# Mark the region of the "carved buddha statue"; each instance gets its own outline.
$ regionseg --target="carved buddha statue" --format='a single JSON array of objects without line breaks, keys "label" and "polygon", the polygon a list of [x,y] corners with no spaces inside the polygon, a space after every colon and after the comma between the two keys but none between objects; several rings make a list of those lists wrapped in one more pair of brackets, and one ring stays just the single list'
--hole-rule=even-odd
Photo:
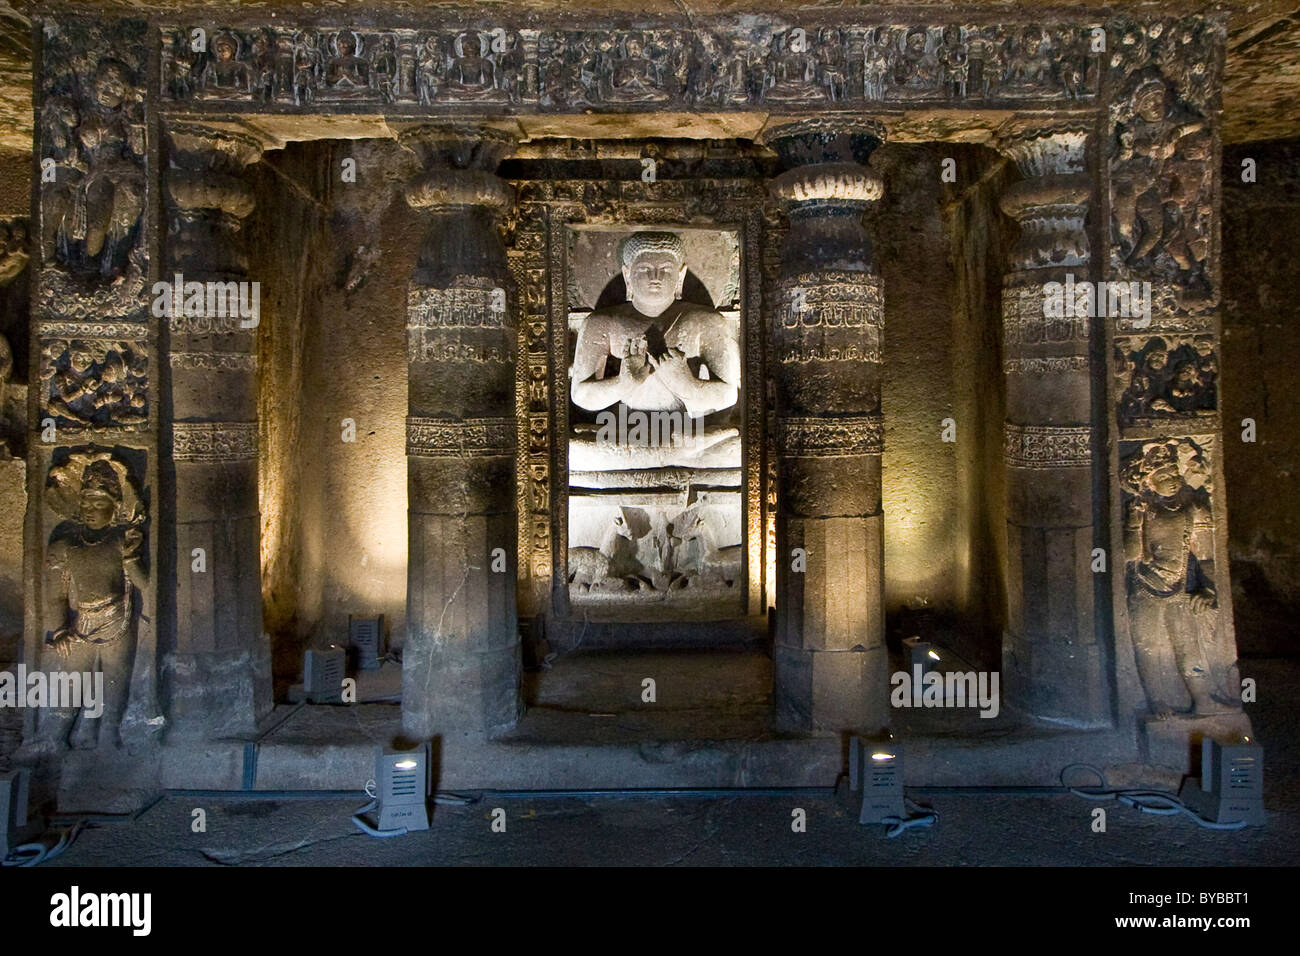
[{"label": "carved buddha statue", "polygon": [[623,54],[613,59],[610,74],[610,83],[606,98],[619,102],[664,102],[671,98],[662,88],[659,67],[645,52],[644,40],[637,34],[630,34],[624,43]]},{"label": "carved buddha statue", "polygon": [[369,63],[359,54],[360,41],[357,35],[348,30],[339,31],[335,39],[335,55],[329,58],[326,65],[326,85],[333,94],[357,94],[367,91],[369,87]]},{"label": "carved buddha statue", "polygon": [[733,408],[737,402],[742,368],[738,343],[722,315],[680,299],[687,270],[684,244],[678,235],[665,232],[640,232],[627,237],[618,249],[629,301],[618,306],[596,309],[585,319],[578,334],[571,373],[571,397],[576,406],[597,412],[621,405],[634,412],[677,414],[679,422],[694,436],[691,440],[657,445],[619,444],[576,438],[570,443],[570,467],[576,471],[618,470],[674,466],[736,468],[740,466],[740,441],[738,429],[708,419]]},{"label": "carved buddha statue", "polygon": [[439,94],[439,99],[456,100],[506,100],[506,94],[497,87],[497,79],[493,62],[482,54],[482,40],[477,32],[467,31],[459,36],[455,41],[453,58],[442,89]]}]

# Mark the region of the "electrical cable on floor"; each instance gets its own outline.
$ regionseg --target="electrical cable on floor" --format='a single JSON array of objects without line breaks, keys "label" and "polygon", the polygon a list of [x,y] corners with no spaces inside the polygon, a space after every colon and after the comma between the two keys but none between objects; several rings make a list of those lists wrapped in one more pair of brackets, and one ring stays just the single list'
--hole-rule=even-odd
[{"label": "electrical cable on floor", "polygon": [[[1245,820],[1229,823],[1219,823],[1205,819],[1187,806],[1173,794],[1162,791],[1142,789],[1111,789],[1102,771],[1093,765],[1082,763],[1074,763],[1063,768],[1060,775],[1061,784],[1072,794],[1089,799],[1099,797],[1109,798],[1148,814],[1168,816],[1187,815],[1199,826],[1213,830],[1240,830],[1248,825]],[[1083,769],[1095,774],[1100,782],[1100,787],[1085,789],[1072,787],[1065,783],[1065,776],[1071,769]]]},{"label": "electrical cable on floor", "polygon": [[406,835],[409,831],[406,827],[401,827],[390,830],[380,830],[371,825],[364,819],[363,815],[378,808],[379,800],[374,791],[375,780],[368,780],[364,788],[364,792],[373,799],[368,803],[354,812],[352,816],[352,822],[363,832],[373,837],[384,838]]},{"label": "electrical cable on floor", "polygon": [[905,805],[913,812],[907,817],[884,817],[881,822],[888,825],[886,838],[895,838],[910,829],[934,826],[940,817],[936,811],[923,807],[904,796]]},{"label": "electrical cable on floor", "polygon": [[[74,842],[87,823],[83,820],[79,820],[69,828],[52,831],[42,836],[39,840],[14,847],[8,856],[0,861],[0,865],[7,867],[33,867],[59,856]],[[52,836],[54,842],[49,842]]]}]

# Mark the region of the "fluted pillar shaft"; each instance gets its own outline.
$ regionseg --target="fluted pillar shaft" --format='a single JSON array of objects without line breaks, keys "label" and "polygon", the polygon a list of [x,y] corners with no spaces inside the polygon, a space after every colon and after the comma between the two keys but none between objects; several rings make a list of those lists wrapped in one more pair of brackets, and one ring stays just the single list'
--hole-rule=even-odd
[{"label": "fluted pillar shaft", "polygon": [[403,721],[406,732],[418,739],[452,735],[494,735],[512,727],[521,713],[520,658],[515,599],[517,548],[515,453],[515,334],[507,260],[495,222],[510,200],[509,187],[493,173],[515,143],[513,137],[493,130],[461,126],[422,126],[404,132],[400,141],[419,156],[424,170],[407,189],[408,203],[428,214],[428,229],[408,292],[408,424],[409,554],[406,641],[403,652]]},{"label": "fluted pillar shaft", "polygon": [[881,125],[862,121],[809,120],[774,127],[764,137],[787,167],[771,187],[784,206],[789,221],[771,308],[771,355],[775,372],[778,473],[776,628],[774,653],[776,726],[801,733],[877,729],[889,723],[889,712],[883,606],[883,528],[881,508],[881,342],[883,307],[880,283],[862,218],[867,206],[881,195],[881,180],[864,164],[886,135]]},{"label": "fluted pillar shaft", "polygon": [[1072,726],[1093,726],[1108,722],[1110,704],[1103,657],[1094,626],[1094,529],[1092,396],[1090,350],[1092,318],[1085,291],[1092,278],[1085,222],[1093,185],[1086,171],[1087,126],[1056,125],[1009,130],[998,143],[1013,160],[1025,179],[1009,187],[1001,198],[1002,210],[1022,228],[1003,287],[1003,328],[1006,410],[1004,453],[1007,496],[1007,576],[1008,622],[1003,651],[1004,684],[1009,703],[1034,718]]},{"label": "fluted pillar shaft", "polygon": [[258,480],[257,332],[260,322],[261,282],[249,273],[242,226],[254,207],[254,195],[243,171],[260,157],[260,143],[246,135],[178,123],[168,128],[165,177],[167,230],[164,282],[172,286],[168,325],[168,368],[175,556],[175,643],[167,658],[173,735],[214,737],[251,734],[272,705],[269,648],[263,636],[260,567],[260,521]]}]

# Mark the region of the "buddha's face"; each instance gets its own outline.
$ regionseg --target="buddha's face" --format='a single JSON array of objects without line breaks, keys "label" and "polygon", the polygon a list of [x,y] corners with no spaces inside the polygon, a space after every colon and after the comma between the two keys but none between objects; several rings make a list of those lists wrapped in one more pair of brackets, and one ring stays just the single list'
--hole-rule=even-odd
[{"label": "buddha's face", "polygon": [[100,490],[86,490],[80,495],[79,508],[82,522],[90,529],[97,530],[107,527],[111,523],[116,511],[116,501],[107,493]]},{"label": "buddha's face", "polygon": [[650,317],[656,317],[666,310],[679,296],[687,267],[669,252],[647,251],[638,256],[630,266],[625,265],[622,271],[632,303],[639,312]]},{"label": "buddha's face", "polygon": [[473,33],[467,33],[462,40],[462,48],[464,56],[468,58],[478,58],[481,54],[481,42],[477,34]]}]

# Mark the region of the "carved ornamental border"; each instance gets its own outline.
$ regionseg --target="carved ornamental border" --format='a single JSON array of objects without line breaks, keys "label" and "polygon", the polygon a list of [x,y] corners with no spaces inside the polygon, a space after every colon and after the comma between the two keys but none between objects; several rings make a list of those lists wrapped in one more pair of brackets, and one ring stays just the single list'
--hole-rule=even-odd
[{"label": "carved ornamental border", "polygon": [[545,30],[519,23],[520,13],[503,10],[497,20],[481,13],[470,19],[422,19],[418,25],[394,16],[391,26],[359,26],[348,21],[224,24],[176,18],[159,29],[160,93],[165,102],[206,111],[314,112],[320,110],[477,113],[629,111],[687,108],[712,112],[754,109],[793,113],[814,109],[943,103],[972,107],[1089,103],[1098,98],[1106,55],[1095,48],[1103,21],[1059,12],[1048,19],[999,21],[981,10],[909,23],[815,10],[799,16],[760,15],[669,19],[649,16],[567,24],[558,18]]}]

